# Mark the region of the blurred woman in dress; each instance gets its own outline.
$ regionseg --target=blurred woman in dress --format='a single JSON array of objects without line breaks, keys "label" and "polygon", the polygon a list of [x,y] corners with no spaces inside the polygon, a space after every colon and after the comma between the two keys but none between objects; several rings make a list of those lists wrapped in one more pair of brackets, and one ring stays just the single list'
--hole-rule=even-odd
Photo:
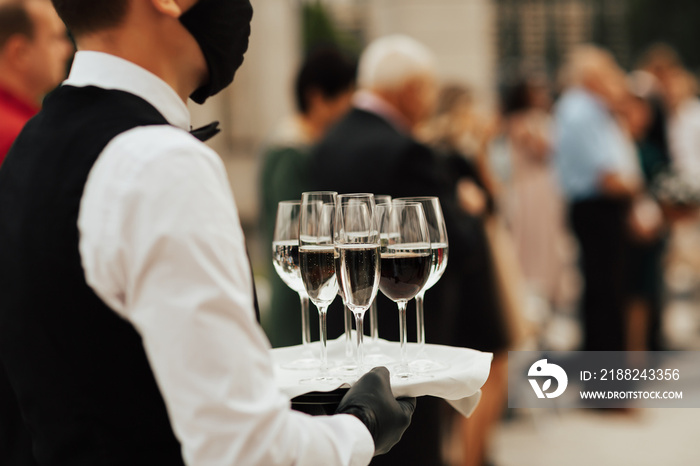
[{"label": "blurred woman in dress", "polygon": [[511,158],[511,177],[503,197],[503,210],[513,236],[520,266],[530,292],[543,299],[550,305],[555,305],[564,263],[562,252],[565,230],[562,200],[550,162],[552,129],[550,110],[551,103],[546,83],[532,79],[524,79],[507,91],[502,103],[503,127]]},{"label": "blurred woman in dress", "polygon": [[[499,420],[505,406],[507,379],[507,351],[519,337],[520,278],[506,231],[499,228],[500,220],[496,210],[495,185],[486,161],[486,149],[498,130],[498,122],[476,111],[470,90],[466,86],[454,84],[446,86],[441,90],[435,115],[421,130],[423,139],[434,148],[444,171],[449,174],[463,201],[461,207],[476,221],[483,232],[484,242],[473,246],[485,250],[488,265],[461,280],[465,296],[471,296],[470,308],[479,310],[472,319],[472,324],[487,340],[497,333],[506,335],[498,343],[473,341],[472,347],[495,353],[489,377],[482,389],[482,396],[479,406],[469,419],[454,416],[454,430],[450,464],[464,466],[481,466],[487,462],[488,447],[493,428]],[[495,290],[497,296],[488,296],[489,290]]]}]

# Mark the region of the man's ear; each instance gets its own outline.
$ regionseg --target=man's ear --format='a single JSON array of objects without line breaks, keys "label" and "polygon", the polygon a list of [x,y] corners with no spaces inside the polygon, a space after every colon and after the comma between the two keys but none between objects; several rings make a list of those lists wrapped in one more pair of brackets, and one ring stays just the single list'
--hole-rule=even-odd
[{"label": "man's ear", "polygon": [[20,66],[25,62],[28,55],[30,40],[27,36],[20,34],[15,34],[8,39],[0,52],[0,56],[2,56],[3,60],[16,66]]},{"label": "man's ear", "polygon": [[184,10],[182,4],[184,2],[177,0],[151,0],[152,3],[156,10],[163,14],[170,16],[174,18],[179,18],[182,14]]},{"label": "man's ear", "polygon": [[307,106],[307,110],[311,110],[312,108],[316,108],[319,102],[323,102],[325,99],[323,94],[321,90],[312,86],[311,88],[307,89],[305,94],[305,98]]}]

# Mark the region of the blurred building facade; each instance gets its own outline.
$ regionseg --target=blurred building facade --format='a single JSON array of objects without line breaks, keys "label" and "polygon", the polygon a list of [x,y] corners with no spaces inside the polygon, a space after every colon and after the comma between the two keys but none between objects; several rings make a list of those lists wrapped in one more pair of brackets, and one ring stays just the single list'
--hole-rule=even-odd
[{"label": "blurred building facade", "polygon": [[571,48],[580,43],[593,42],[608,47],[623,65],[630,65],[631,57],[628,27],[628,0],[495,0],[497,13],[497,31],[499,74],[503,80],[523,72],[544,73],[552,77]]}]

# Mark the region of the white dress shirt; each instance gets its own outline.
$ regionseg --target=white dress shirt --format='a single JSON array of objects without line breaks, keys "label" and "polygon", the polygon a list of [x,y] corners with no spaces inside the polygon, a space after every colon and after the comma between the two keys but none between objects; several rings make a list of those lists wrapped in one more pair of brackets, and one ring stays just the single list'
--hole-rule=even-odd
[{"label": "white dress shirt", "polygon": [[188,465],[236,466],[255,465],[367,465],[375,448],[367,428],[354,416],[313,417],[291,410],[289,401],[275,386],[269,343],[255,319],[251,276],[238,215],[223,164],[215,152],[189,134],[189,115],[185,105],[166,83],[148,71],[122,59],[102,53],[83,51],[77,53],[70,76],[64,84],[81,87],[90,85],[129,92],[150,102],[173,126],[137,127],[114,138],[99,156],[88,177],[79,212],[80,252],[88,284],[115,312],[132,323],[141,336],[150,363],[163,396],[175,434],[182,444],[183,456]]}]

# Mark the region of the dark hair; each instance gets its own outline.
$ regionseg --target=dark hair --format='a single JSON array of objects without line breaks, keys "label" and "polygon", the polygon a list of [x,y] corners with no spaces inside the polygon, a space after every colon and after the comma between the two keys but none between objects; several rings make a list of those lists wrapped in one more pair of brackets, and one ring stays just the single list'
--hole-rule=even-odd
[{"label": "dark hair", "polygon": [[16,1],[0,5],[0,48],[3,48],[9,39],[13,36],[20,34],[32,39],[34,35],[34,23],[27,10],[23,1]]},{"label": "dark hair", "polygon": [[119,25],[125,16],[130,2],[130,0],[51,0],[58,14],[74,37],[112,27]]},{"label": "dark hair", "polygon": [[527,109],[531,107],[531,87],[529,82],[523,79],[506,89],[502,97],[501,108],[503,115],[510,115]]},{"label": "dark hair", "polygon": [[315,51],[308,55],[297,76],[295,87],[295,94],[298,111],[305,114],[309,109],[308,94],[311,89],[319,90],[325,98],[332,98],[350,89],[355,84],[357,66],[355,61],[351,59],[335,48],[323,48]]},{"label": "dark hair", "polygon": [[548,84],[545,78],[541,76],[527,76],[529,77],[520,78],[511,85],[504,88],[501,94],[501,111],[504,116],[507,116],[542,105],[539,101],[538,96],[544,93],[548,96],[549,92]]}]

